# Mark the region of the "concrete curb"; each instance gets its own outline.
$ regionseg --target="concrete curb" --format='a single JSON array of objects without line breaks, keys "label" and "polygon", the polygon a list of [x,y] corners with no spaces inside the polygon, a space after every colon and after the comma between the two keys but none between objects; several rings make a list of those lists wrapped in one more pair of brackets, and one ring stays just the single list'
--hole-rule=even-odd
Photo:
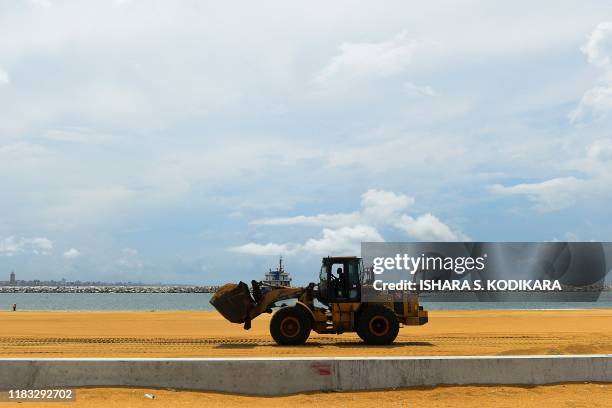
[{"label": "concrete curb", "polygon": [[22,358],[0,359],[0,389],[39,389],[43,388],[99,386],[141,387],[189,389],[260,395],[278,395],[312,391],[345,391],[441,385],[476,384],[518,384],[529,385],[568,382],[612,382],[612,355],[571,355],[565,356],[484,356],[462,357],[338,358],[251,358],[247,359],[221,358],[173,358],[163,359],[118,358],[110,359],[94,358],[32,359]]}]

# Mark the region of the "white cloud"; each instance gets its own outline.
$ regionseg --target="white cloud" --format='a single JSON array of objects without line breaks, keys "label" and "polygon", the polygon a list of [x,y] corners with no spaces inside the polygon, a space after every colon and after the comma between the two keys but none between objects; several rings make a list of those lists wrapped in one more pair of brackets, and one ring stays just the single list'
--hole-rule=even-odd
[{"label": "white cloud", "polygon": [[122,252],[124,255],[131,256],[133,257],[138,255],[139,254],[137,250],[132,248],[126,247],[127,248],[123,248]]},{"label": "white cloud", "polygon": [[319,214],[314,216],[306,216],[302,215],[291,217],[278,217],[254,220],[250,224],[259,225],[308,225],[332,228],[347,226],[353,226],[360,223],[371,224],[385,224],[398,215],[398,213],[406,209],[414,203],[414,198],[403,194],[396,194],[392,192],[371,189],[362,194],[361,199],[361,211],[357,211],[349,213],[323,214]]},{"label": "white cloud", "polygon": [[460,232],[454,231],[436,217],[429,213],[414,218],[404,213],[415,201],[413,197],[406,195],[382,190],[370,189],[361,195],[361,210],[357,212],[330,214],[321,214],[314,216],[303,216],[272,218],[257,220],[251,224],[276,226],[291,225],[311,225],[324,227],[319,238],[310,238],[304,244],[290,243],[270,243],[264,244],[250,243],[237,247],[230,248],[234,251],[255,255],[267,255],[302,252],[321,254],[359,253],[360,242],[380,242],[385,240],[377,228],[382,227],[390,227],[403,231],[410,239],[433,241],[450,241],[469,240],[468,236]]},{"label": "white cloud", "polygon": [[0,85],[9,83],[10,79],[8,74],[6,71],[1,68],[0,69]]},{"label": "white cloud", "polygon": [[612,83],[611,85],[595,87],[585,92],[581,99],[578,107],[569,113],[569,118],[572,123],[578,123],[587,120],[600,118],[612,110]]},{"label": "white cloud", "polygon": [[362,215],[366,221],[382,224],[387,224],[397,218],[399,213],[405,210],[410,206],[414,204],[415,200],[413,197],[402,194],[396,194],[392,192],[380,190],[370,189],[361,195]]},{"label": "white cloud", "polygon": [[522,195],[526,196],[537,204],[537,208],[543,211],[547,211],[556,210],[568,207],[575,203],[578,192],[582,189],[584,181],[572,176],[568,177],[560,177],[536,183],[524,183],[506,187],[502,185],[498,184],[492,186],[491,191],[497,194],[512,195]]},{"label": "white cloud", "polygon": [[[443,178],[447,181],[449,177],[468,174],[473,179],[473,165],[490,160],[490,153],[487,149],[486,144],[481,141],[479,145],[474,146],[474,140],[456,135],[442,134],[426,132],[413,132],[385,127],[375,131],[359,142],[328,153],[329,165],[334,168],[358,166],[378,175],[387,172],[396,177],[400,171],[410,174],[413,181],[422,178]],[[456,116],[454,114],[449,117],[439,118],[430,118],[431,122],[445,121]],[[458,118],[465,116],[468,112],[461,109],[456,112]],[[453,163],[453,172],[448,172],[448,163]],[[516,145],[506,145],[507,149],[517,149]],[[428,113],[419,111],[415,115],[422,116]],[[439,110],[441,106],[437,105],[431,109]],[[495,146],[499,146],[499,142],[495,142]]]},{"label": "white cloud", "polygon": [[66,128],[49,130],[42,135],[43,138],[51,141],[55,141],[71,143],[100,143],[113,141],[117,142],[119,138],[113,138],[112,136],[104,134],[98,134],[86,128],[72,128],[68,127]]},{"label": "white cloud", "polygon": [[590,34],[586,43],[580,48],[588,58],[588,62],[595,66],[602,67],[608,67],[612,66],[612,22],[600,22]]},{"label": "white cloud", "polygon": [[280,244],[276,243],[268,243],[264,244],[250,243],[235,247],[229,249],[233,251],[253,255],[279,255],[286,254],[307,253],[323,255],[328,255],[355,254],[360,252],[360,242],[380,242],[385,241],[374,227],[362,225],[358,225],[353,227],[343,227],[335,229],[328,228],[324,228],[321,233],[322,237],[308,239],[305,243],[301,244],[289,243]]},{"label": "white cloud", "polygon": [[76,248],[70,248],[70,249],[65,252],[64,252],[62,256],[67,259],[74,259],[78,258],[81,254]]},{"label": "white cloud", "polygon": [[248,243],[243,245],[231,248],[232,251],[237,252],[254,255],[275,255],[290,254],[296,252],[295,246],[288,244],[280,244],[272,243],[262,244],[252,243]]},{"label": "white cloud", "polygon": [[173,188],[179,188],[184,191],[194,184],[208,184],[225,180],[239,179],[246,174],[256,173],[272,164],[279,166],[291,166],[301,161],[320,157],[321,152],[305,144],[279,139],[265,138],[259,138],[255,140],[245,140],[238,142],[232,140],[227,143],[213,143],[201,149],[187,149],[163,154],[159,161],[147,176],[156,182],[159,188],[167,191]]},{"label": "white cloud", "polygon": [[417,240],[424,241],[465,241],[470,239],[468,237],[461,233],[453,231],[436,217],[429,213],[427,213],[414,218],[408,215],[402,215],[395,226],[405,232],[410,236]]},{"label": "white cloud", "polygon": [[53,247],[53,242],[49,239],[45,237],[23,238],[15,238],[13,235],[0,239],[0,255],[5,256],[11,256],[23,253],[28,253],[38,255],[48,255],[51,251]]},{"label": "white cloud", "polygon": [[0,173],[8,173],[22,178],[25,174],[33,173],[37,176],[40,176],[39,170],[41,166],[48,164],[53,155],[50,150],[37,144],[19,141],[0,146]]},{"label": "white cloud", "polygon": [[139,270],[144,267],[144,263],[139,255],[139,252],[135,249],[126,247],[121,250],[121,256],[115,261],[115,265],[117,265],[122,271],[129,270]]},{"label": "white cloud", "polygon": [[312,238],[306,241],[301,249],[309,253],[321,254],[338,255],[344,254],[349,255],[359,254],[361,242],[380,242],[385,241],[376,229],[370,226],[362,225],[358,225],[353,227],[344,227],[337,229],[331,229],[327,228],[323,229],[321,238]]},{"label": "white cloud", "polygon": [[585,146],[583,154],[568,161],[566,165],[569,171],[582,173],[584,182],[585,192],[593,192],[610,193],[609,184],[612,177],[612,137],[606,138],[597,138]]},{"label": "white cloud", "polygon": [[250,224],[257,225],[306,225],[319,226],[336,227],[354,224],[361,219],[361,215],[357,212],[352,213],[322,214],[311,216],[306,216],[302,215],[291,217],[280,217],[259,219],[251,221]]},{"label": "white cloud", "polygon": [[596,67],[601,68],[604,72],[602,81],[602,85],[594,87],[586,91],[582,97],[578,106],[569,114],[569,118],[572,123],[576,123],[587,120],[600,118],[612,110],[612,22],[602,22],[596,26],[581,49],[587,57],[589,63]]},{"label": "white cloud", "polygon": [[407,38],[406,32],[400,32],[392,39],[380,42],[348,43],[341,44],[339,54],[333,57],[329,64],[322,69],[315,77],[315,82],[321,84],[337,81],[345,82],[370,78],[382,78],[391,76],[402,72],[408,64],[412,61],[414,53],[417,47],[417,41]]},{"label": "white cloud", "polygon": [[102,215],[107,215],[114,212],[116,213],[118,208],[128,205],[132,199],[136,196],[136,192],[122,185],[113,185],[104,187],[79,189],[75,189],[64,193],[66,197],[60,203],[49,206],[45,212],[45,217],[56,225],[60,224],[71,226],[83,222],[99,222]]},{"label": "white cloud", "polygon": [[406,92],[411,95],[416,96],[428,96],[432,97],[434,96],[438,96],[438,93],[430,86],[424,85],[426,86],[420,86],[410,82],[405,82],[403,86]]},{"label": "white cloud", "polygon": [[50,7],[52,6],[52,4],[50,0],[27,0],[27,4],[28,3],[35,6]]},{"label": "white cloud", "polygon": [[589,143],[576,154],[573,150],[569,160],[562,160],[561,169],[565,172],[580,173],[580,176],[566,176],[550,178],[540,182],[528,183],[522,183],[506,186],[500,184],[490,185],[490,191],[496,194],[510,196],[522,196],[526,197],[535,204],[535,209],[543,212],[554,211],[571,207],[577,205],[605,203],[610,200],[612,193],[609,187],[612,183],[612,138],[598,138]]},{"label": "white cloud", "polygon": [[601,162],[608,163],[612,164],[612,138],[610,139],[599,139],[593,142],[587,146],[587,158],[592,161],[596,161]]},{"label": "white cloud", "polygon": [[35,237],[37,238],[27,239],[23,239],[22,242],[27,245],[34,247],[38,250],[42,251],[42,253],[47,253],[53,248],[53,244],[52,241],[47,238],[43,237]]},{"label": "white cloud", "polygon": [[567,232],[564,234],[565,240],[565,241],[570,242],[577,242],[581,241],[577,235],[578,234],[576,234],[572,232]]}]

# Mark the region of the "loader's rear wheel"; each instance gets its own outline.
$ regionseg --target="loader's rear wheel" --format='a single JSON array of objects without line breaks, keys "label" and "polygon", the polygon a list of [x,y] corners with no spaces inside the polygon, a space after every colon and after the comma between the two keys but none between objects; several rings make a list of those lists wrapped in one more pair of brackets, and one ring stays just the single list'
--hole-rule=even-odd
[{"label": "loader's rear wheel", "polygon": [[305,343],[309,336],[312,326],[311,318],[303,308],[298,306],[280,308],[273,316],[270,323],[270,333],[278,345],[300,345]]},{"label": "loader's rear wheel", "polygon": [[357,334],[366,344],[379,345],[387,345],[393,343],[399,332],[399,322],[395,313],[388,308],[382,305],[370,305],[361,314],[358,320]]}]

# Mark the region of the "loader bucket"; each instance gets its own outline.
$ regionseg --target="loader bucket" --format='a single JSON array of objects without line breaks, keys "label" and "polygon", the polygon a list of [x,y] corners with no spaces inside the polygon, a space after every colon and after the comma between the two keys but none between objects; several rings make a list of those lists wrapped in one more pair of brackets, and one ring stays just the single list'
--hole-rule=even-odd
[{"label": "loader bucket", "polygon": [[244,282],[240,282],[237,284],[226,284],[220,287],[215,293],[209,302],[228,320],[234,323],[244,323],[247,319],[249,315],[249,311],[256,305],[250,294],[248,286]]}]

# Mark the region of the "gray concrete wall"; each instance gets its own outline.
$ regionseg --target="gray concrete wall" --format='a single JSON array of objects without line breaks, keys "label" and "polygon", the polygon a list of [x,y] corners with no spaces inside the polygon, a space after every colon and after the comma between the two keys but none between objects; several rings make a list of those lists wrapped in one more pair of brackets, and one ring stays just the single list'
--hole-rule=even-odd
[{"label": "gray concrete wall", "polygon": [[344,391],[455,384],[543,384],[565,382],[612,382],[612,355],[583,355],[579,356],[519,356],[368,358],[279,358],[225,359],[213,358],[191,359],[0,359],[0,389],[21,389],[60,387],[105,386],[171,388],[218,391],[244,394],[277,395],[311,391],[339,390]]}]

